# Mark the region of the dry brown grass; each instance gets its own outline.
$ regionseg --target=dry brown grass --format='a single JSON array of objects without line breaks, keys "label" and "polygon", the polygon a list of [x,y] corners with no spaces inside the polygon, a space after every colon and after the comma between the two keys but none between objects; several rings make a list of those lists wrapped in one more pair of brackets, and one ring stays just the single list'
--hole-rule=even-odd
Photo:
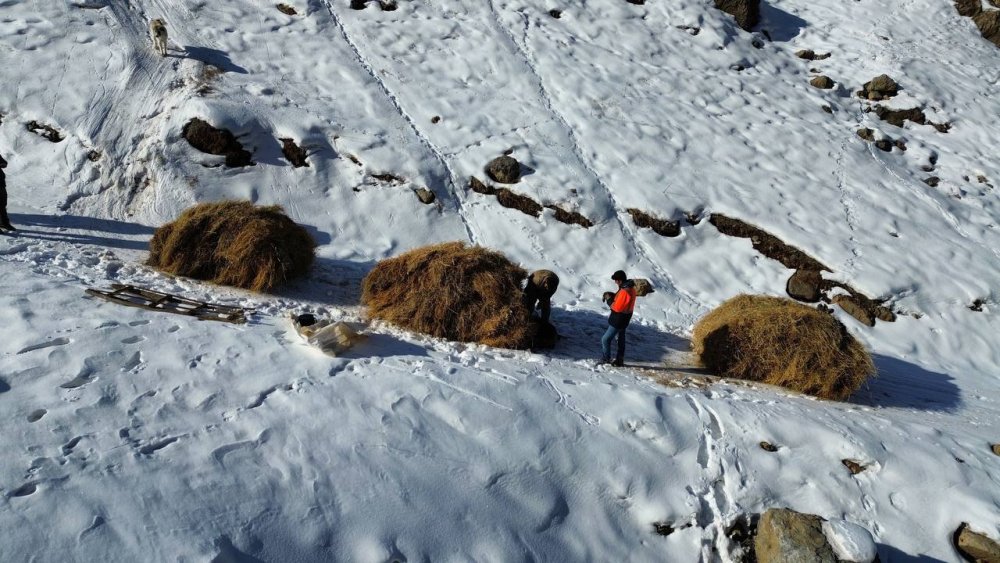
[{"label": "dry brown grass", "polygon": [[307,231],[287,217],[280,206],[257,206],[247,201],[223,201],[196,205],[184,211],[176,220],[157,229],[150,243],[150,256],[147,264],[169,273],[258,291],[267,290],[289,280],[306,274],[313,261],[315,243]]},{"label": "dry brown grass", "polygon": [[520,285],[528,273],[501,254],[481,247],[468,247],[459,241],[422,247],[378,263],[363,281],[362,301],[368,308],[370,317],[383,319],[408,329],[455,341],[472,342],[507,348],[525,348],[531,345],[533,329],[528,312],[522,303]]},{"label": "dry brown grass", "polygon": [[756,381],[779,386],[825,399],[844,400],[876,372],[870,355],[836,318],[829,314],[784,298],[748,295],[740,295],[725,302],[705,316],[696,324],[693,334],[694,351],[709,369],[720,376]]}]

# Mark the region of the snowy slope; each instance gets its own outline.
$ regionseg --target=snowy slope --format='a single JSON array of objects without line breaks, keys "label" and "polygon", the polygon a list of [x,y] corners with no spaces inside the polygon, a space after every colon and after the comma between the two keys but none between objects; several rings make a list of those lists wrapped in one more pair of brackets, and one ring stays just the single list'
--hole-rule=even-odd
[{"label": "snowy slope", "polygon": [[[824,3],[784,0],[763,5],[761,32],[747,34],[708,2],[588,0],[563,6],[536,1],[401,2],[396,11],[352,10],[346,0],[290,0],[298,15],[283,15],[270,1],[0,1],[0,154],[6,158],[12,220],[22,231],[0,241],[0,552],[1,561],[282,561],[733,560],[725,529],[741,514],[781,506],[858,523],[873,531],[883,561],[958,560],[949,536],[962,520],[1000,538],[1000,461],[988,448],[1000,439],[999,238],[997,234],[1000,53],[944,0]],[[694,383],[662,365],[688,365],[686,336],[699,316],[738,292],[781,294],[790,271],[702,221],[670,239],[633,225],[629,207],[676,221],[688,213],[724,213],[760,226],[830,266],[829,276],[891,303],[900,319],[868,328],[841,316],[874,353],[880,376],[846,404],[821,402],[771,389],[724,382]],[[542,355],[445,342],[376,324],[368,341],[344,358],[330,359],[303,345],[287,323],[289,312],[312,311],[360,322],[359,281],[374,262],[418,245],[460,239],[501,250],[527,268],[551,267],[562,279],[552,318],[566,337],[552,354]],[[141,265],[152,229],[195,202],[234,197],[281,204],[321,242],[314,275],[274,295],[255,295],[164,276]],[[83,296],[83,288],[127,282],[257,309],[249,325],[233,326],[127,309]],[[658,291],[641,301],[630,335],[629,359],[652,367],[644,372],[594,367],[605,317],[599,299],[615,268],[652,280]],[[592,229],[523,214],[465,187],[489,159],[508,151],[533,171],[510,189],[590,218]],[[253,153],[257,166],[233,169],[187,145],[180,130],[192,116],[232,129]],[[885,104],[894,108],[923,107],[929,121],[951,123],[948,133],[909,122],[901,129],[879,120],[853,92],[881,72],[896,78],[903,92]],[[882,152],[855,135],[862,126],[906,141],[907,151]],[[167,21],[171,56],[156,57],[147,38],[148,21]],[[309,148],[309,168],[292,168],[280,153],[280,137]],[[58,129],[66,138],[54,144],[24,128],[32,120]],[[805,47],[832,56],[805,62],[792,54]],[[817,72],[836,80],[830,91],[808,85]],[[853,477],[840,462],[847,457],[870,466]],[[437,203],[423,206],[412,191],[426,186]],[[666,538],[653,533],[654,521],[678,528]],[[763,439],[780,446],[774,454],[757,447]]]}]

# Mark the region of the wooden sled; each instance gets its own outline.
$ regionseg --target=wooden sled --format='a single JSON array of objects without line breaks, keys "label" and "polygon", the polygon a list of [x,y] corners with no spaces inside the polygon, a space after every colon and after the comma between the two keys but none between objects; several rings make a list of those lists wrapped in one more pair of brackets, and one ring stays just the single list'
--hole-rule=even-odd
[{"label": "wooden sled", "polygon": [[228,306],[207,303],[149,289],[136,287],[131,285],[113,284],[111,290],[103,290],[92,288],[87,289],[85,293],[122,305],[156,311],[192,316],[202,320],[210,320],[228,322],[239,324],[246,322],[246,314],[251,311],[240,307]]}]

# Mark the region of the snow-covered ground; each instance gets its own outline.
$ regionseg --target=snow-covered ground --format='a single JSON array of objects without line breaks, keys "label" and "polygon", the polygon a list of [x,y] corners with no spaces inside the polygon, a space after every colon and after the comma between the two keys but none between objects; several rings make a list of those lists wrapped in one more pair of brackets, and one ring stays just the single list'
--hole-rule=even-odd
[{"label": "snow-covered ground", "polygon": [[[533,0],[401,1],[396,11],[352,10],[346,0],[290,0],[298,15],[283,15],[271,1],[137,0],[0,0],[0,138],[16,235],[0,241],[0,561],[731,561],[734,547],[724,532],[740,515],[780,506],[860,524],[873,532],[882,561],[959,561],[950,537],[961,522],[1000,538],[1000,459],[989,450],[1000,438],[1000,238],[998,231],[1000,52],[945,0],[826,2],[775,0],[762,5],[762,32],[746,33],[705,0],[583,0],[565,5]],[[869,328],[836,313],[873,352],[880,375],[847,403],[823,402],[769,388],[690,378],[687,335],[699,316],[740,291],[781,295],[789,270],[702,221],[670,239],[633,225],[629,207],[669,219],[720,212],[760,226],[829,266],[833,278],[892,304],[899,320]],[[342,358],[329,358],[302,343],[288,322],[288,313],[308,311],[360,323],[360,280],[375,262],[416,246],[458,239],[500,250],[529,269],[553,268],[562,278],[552,318],[565,338],[550,355],[446,342],[375,323],[367,341]],[[223,197],[280,204],[321,243],[313,275],[272,295],[251,294],[161,275],[142,264],[152,230],[194,203]],[[83,289],[126,282],[257,310],[244,326],[118,307],[85,295]],[[658,292],[641,300],[630,332],[628,359],[648,370],[595,367],[605,314],[599,298],[618,268],[653,282]],[[468,178],[507,149],[532,172],[510,189],[584,215],[596,224],[588,229],[518,212],[467,189]],[[186,144],[180,129],[193,116],[233,130],[253,153],[257,166],[231,169]],[[951,123],[950,132],[908,122],[903,130],[879,120],[853,92],[883,72],[903,87],[890,108],[923,107],[929,121]],[[171,56],[155,56],[145,30],[156,16],[168,23]],[[882,152],[855,135],[862,126],[907,142],[907,151]],[[309,148],[309,168],[292,168],[281,155],[279,137]],[[53,144],[24,127],[33,120],[56,128],[66,139]],[[807,62],[792,54],[805,47],[832,56]],[[818,72],[838,83],[829,91],[808,85]],[[425,186],[438,202],[424,206],[413,192]],[[852,476],[843,458],[870,466]],[[668,537],[654,534],[654,522],[676,528]]]}]

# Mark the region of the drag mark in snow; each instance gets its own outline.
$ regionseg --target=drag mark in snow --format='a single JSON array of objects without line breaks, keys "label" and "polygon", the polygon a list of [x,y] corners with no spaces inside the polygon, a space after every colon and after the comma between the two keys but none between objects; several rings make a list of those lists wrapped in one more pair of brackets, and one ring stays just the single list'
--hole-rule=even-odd
[{"label": "drag mark in snow", "polygon": [[180,436],[174,436],[151,442],[139,448],[137,453],[144,455],[149,455],[161,449],[162,449],[179,440]]},{"label": "drag mark in snow", "polygon": [[556,397],[556,403],[560,406],[572,412],[581,418],[586,424],[597,427],[600,423],[600,418],[583,411],[569,402],[568,395],[562,392],[547,378],[540,376],[532,376],[538,379],[543,386],[553,393]]},{"label": "drag mark in snow", "polygon": [[449,189],[458,204],[458,211],[470,242],[474,243],[478,240],[475,233],[461,208],[463,204],[460,193],[458,178],[441,151],[418,127],[415,121],[402,107],[398,98],[384,81],[375,71],[371,63],[362,54],[360,49],[349,33],[329,0],[322,0],[342,37],[354,54],[356,61],[372,79],[378,88],[389,101],[395,110],[407,123],[419,142],[432,154],[448,175],[445,186]]},{"label": "drag mark in snow", "polygon": [[61,337],[52,340],[28,346],[18,351],[17,354],[21,354],[46,348],[65,345],[70,343],[69,338]]},{"label": "drag mark in snow", "polygon": [[[539,98],[547,110],[564,131],[571,148],[573,157],[593,179],[594,183],[602,190],[614,213],[613,217],[626,240],[657,275],[661,279],[665,280],[674,290],[677,296],[688,303],[696,312],[704,309],[697,300],[681,290],[674,281],[674,277],[655,260],[650,257],[647,250],[622,219],[618,210],[624,208],[619,202],[614,193],[597,171],[585,157],[585,153],[573,128],[565,116],[556,109],[552,96],[547,89],[527,46],[527,36],[525,36],[525,47],[518,43],[511,30],[503,24],[493,0],[488,0],[488,6],[495,26],[509,45],[512,52],[520,58],[527,72],[536,84]],[[695,318],[689,317],[689,321],[693,324]]]}]

